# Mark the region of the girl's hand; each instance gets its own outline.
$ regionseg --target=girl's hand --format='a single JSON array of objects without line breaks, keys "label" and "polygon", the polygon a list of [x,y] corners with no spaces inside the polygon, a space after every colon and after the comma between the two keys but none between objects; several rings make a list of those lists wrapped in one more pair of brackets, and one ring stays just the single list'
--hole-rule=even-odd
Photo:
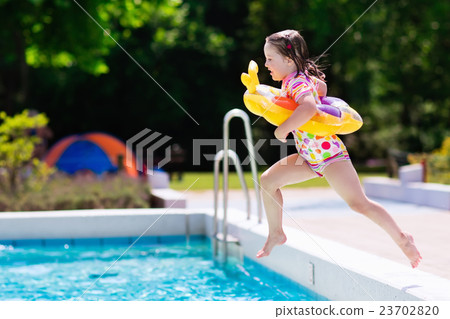
[{"label": "girl's hand", "polygon": [[320,97],[328,95],[327,94],[327,84],[323,81],[319,79],[317,79],[318,83],[318,88],[317,92]]},{"label": "girl's hand", "polygon": [[276,138],[280,141],[284,143],[286,143],[286,138],[289,133],[289,131],[287,132],[282,129],[281,130],[279,125],[275,131],[274,134]]}]

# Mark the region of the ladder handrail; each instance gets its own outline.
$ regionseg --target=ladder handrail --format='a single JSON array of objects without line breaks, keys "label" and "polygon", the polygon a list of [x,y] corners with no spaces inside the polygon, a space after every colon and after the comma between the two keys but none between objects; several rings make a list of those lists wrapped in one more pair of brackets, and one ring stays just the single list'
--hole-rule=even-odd
[{"label": "ladder handrail", "polygon": [[262,223],[262,210],[261,197],[259,187],[257,170],[253,142],[250,125],[250,120],[247,114],[243,111],[239,109],[233,109],[225,114],[223,125],[223,139],[224,145],[223,149],[217,153],[214,159],[214,257],[218,252],[218,199],[219,177],[219,168],[220,160],[223,159],[223,211],[222,238],[224,246],[224,258],[227,259],[228,254],[227,250],[228,234],[227,211],[228,205],[228,185],[229,159],[231,159],[234,163],[247,199],[247,219],[250,219],[251,212],[250,207],[250,198],[247,185],[244,177],[239,159],[237,155],[234,151],[229,149],[229,123],[232,118],[236,117],[241,118],[244,124],[247,147],[249,154],[252,174],[254,185],[257,204],[258,223]]},{"label": "ladder handrail", "polygon": [[[233,109],[225,114],[224,119],[223,125],[224,145],[224,153],[227,154],[229,149],[229,123],[232,118],[236,117],[241,118],[244,123],[245,132],[246,136],[247,148],[249,152],[252,175],[254,183],[255,192],[257,203],[258,223],[261,223],[262,219],[262,208],[259,188],[257,170],[254,151],[252,133],[251,135],[250,121],[249,116],[243,110],[239,109]],[[225,215],[227,211],[228,197],[228,156],[224,156],[223,163],[223,210]],[[227,230],[227,225],[224,225],[224,231]]]},{"label": "ladder handrail", "polygon": [[[214,231],[213,233],[216,239],[218,232],[218,200],[219,178],[219,166],[220,162],[225,156],[224,150],[220,150],[215,156],[214,161]],[[250,219],[251,211],[250,201],[250,197],[246,181],[245,180],[240,161],[237,154],[232,150],[228,150],[228,156],[233,163],[236,169],[240,182],[245,194],[247,203],[247,219]],[[222,226],[227,225],[227,215],[224,211],[223,222]],[[223,235],[225,240],[227,235],[226,231],[223,231]]]}]

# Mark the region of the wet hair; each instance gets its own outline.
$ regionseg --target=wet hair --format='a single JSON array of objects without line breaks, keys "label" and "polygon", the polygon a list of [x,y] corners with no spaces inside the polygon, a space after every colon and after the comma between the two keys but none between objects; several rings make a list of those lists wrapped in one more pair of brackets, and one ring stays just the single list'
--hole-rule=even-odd
[{"label": "wet hair", "polygon": [[271,36],[266,37],[266,43],[273,45],[280,54],[293,60],[297,68],[297,77],[301,72],[307,75],[311,75],[323,80],[325,79],[325,74],[321,70],[322,67],[317,64],[313,59],[309,58],[309,54],[306,42],[297,30],[285,30],[269,35]]}]

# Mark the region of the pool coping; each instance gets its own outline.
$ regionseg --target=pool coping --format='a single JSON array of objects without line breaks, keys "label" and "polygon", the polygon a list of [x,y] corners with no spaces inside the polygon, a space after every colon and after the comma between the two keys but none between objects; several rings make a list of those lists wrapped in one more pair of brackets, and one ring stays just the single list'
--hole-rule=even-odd
[{"label": "pool coping", "polygon": [[[406,266],[308,233],[300,229],[286,227],[285,232],[288,238],[287,243],[274,249],[269,257],[258,259],[254,256],[265,242],[267,234],[267,224],[258,224],[255,217],[247,221],[245,212],[231,208],[228,213],[229,219],[228,232],[239,239],[241,247],[245,256],[282,275],[331,300],[399,300],[403,301],[416,300],[450,300],[450,280],[418,270],[414,270]],[[79,239],[151,236],[204,235],[211,237],[213,233],[213,209],[180,209],[111,209],[35,212],[12,212],[0,213],[0,242],[19,240],[74,238]]]}]

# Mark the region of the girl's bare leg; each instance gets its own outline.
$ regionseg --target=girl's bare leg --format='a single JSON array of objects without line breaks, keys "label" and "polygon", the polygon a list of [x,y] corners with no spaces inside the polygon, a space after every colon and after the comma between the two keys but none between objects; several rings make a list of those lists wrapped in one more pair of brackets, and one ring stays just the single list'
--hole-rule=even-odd
[{"label": "girl's bare leg", "polygon": [[387,232],[408,258],[413,268],[417,267],[422,258],[414,243],[413,237],[408,233],[402,231],[388,212],[379,204],[367,198],[363,190],[356,172],[350,161],[341,161],[329,165],[324,171],[324,175],[329,183],[335,190],[347,203],[353,210],[362,214],[370,219],[381,227]]},{"label": "girl's bare leg", "polygon": [[286,185],[297,183],[313,178],[317,176],[298,154],[292,154],[276,163],[261,175],[261,192],[262,196],[269,228],[269,234],[266,242],[263,248],[256,255],[257,258],[268,256],[273,248],[277,245],[282,245],[287,241],[282,226],[282,210],[283,200],[280,188]]}]

